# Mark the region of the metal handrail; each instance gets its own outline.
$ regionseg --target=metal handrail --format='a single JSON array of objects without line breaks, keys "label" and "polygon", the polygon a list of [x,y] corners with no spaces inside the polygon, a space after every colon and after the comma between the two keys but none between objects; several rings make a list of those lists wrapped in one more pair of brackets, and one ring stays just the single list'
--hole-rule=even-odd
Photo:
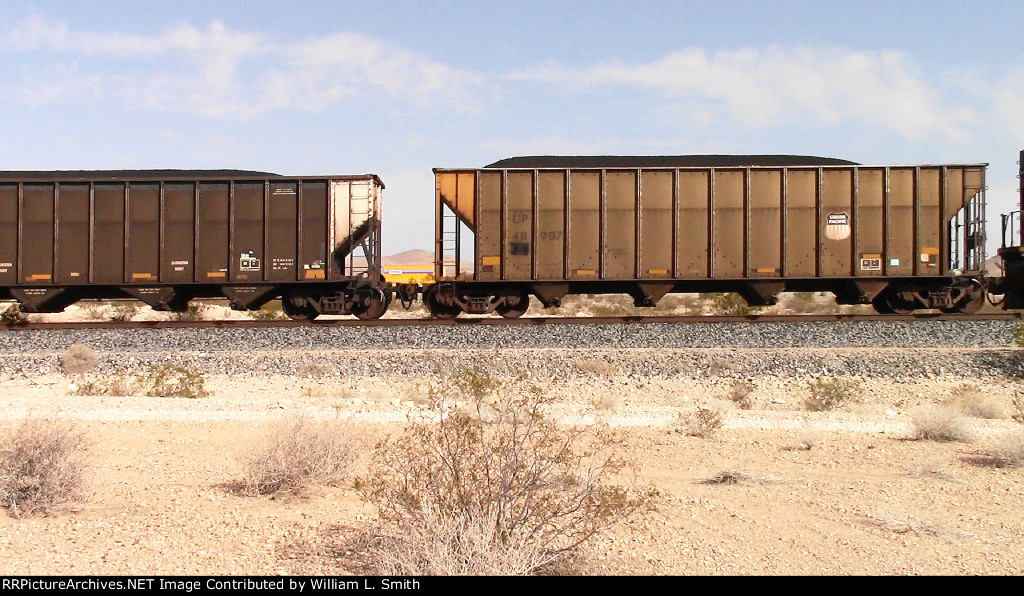
[{"label": "metal handrail", "polygon": [[1021,211],[1020,210],[1001,215],[1002,239],[1002,247],[1005,248],[1012,246],[1021,246]]}]

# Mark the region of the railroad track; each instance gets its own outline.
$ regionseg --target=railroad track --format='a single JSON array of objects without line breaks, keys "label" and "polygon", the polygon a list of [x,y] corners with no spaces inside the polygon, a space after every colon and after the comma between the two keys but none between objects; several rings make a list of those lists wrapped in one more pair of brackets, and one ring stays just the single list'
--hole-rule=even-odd
[{"label": "railroad track", "polygon": [[367,321],[351,318],[321,318],[313,321],[279,320],[185,320],[106,322],[32,322],[15,325],[0,325],[0,330],[16,331],[74,329],[118,329],[231,328],[314,327],[348,326],[367,327],[461,326],[566,325],[664,324],[779,322],[784,323],[866,321],[910,322],[919,321],[978,321],[1019,320],[1023,317],[1017,313],[956,314],[934,313],[920,313],[910,315],[858,314],[770,315],[755,314],[747,315],[637,316],[607,317],[524,317],[516,319],[493,317],[463,317],[452,319],[385,318]]}]

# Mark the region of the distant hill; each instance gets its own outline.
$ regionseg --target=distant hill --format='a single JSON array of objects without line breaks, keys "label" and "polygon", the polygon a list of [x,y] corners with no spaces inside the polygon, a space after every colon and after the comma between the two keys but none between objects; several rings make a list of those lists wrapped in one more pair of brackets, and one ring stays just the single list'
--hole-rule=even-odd
[{"label": "distant hill", "polygon": [[984,269],[987,276],[1000,277],[1003,275],[1002,266],[1002,262],[999,256],[995,256],[986,260],[984,265]]},{"label": "distant hill", "polygon": [[405,265],[432,265],[434,262],[434,256],[432,251],[418,249],[415,249],[388,256],[381,257],[382,266],[387,267],[393,267]]}]

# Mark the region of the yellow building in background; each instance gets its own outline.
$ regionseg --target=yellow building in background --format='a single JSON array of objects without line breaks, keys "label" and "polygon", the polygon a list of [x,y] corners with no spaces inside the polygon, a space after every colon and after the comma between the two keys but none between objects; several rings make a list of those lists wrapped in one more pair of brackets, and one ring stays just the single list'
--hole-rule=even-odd
[{"label": "yellow building in background", "polygon": [[417,284],[426,284],[434,282],[434,264],[428,265],[414,265],[386,266],[382,268],[382,272],[386,280],[391,283]]}]

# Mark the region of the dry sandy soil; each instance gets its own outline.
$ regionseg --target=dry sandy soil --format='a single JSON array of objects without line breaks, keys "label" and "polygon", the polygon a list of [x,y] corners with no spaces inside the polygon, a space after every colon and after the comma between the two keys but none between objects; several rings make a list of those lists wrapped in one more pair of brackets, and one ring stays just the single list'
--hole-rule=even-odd
[{"label": "dry sandy soil", "polygon": [[[988,443],[1021,426],[1011,419],[971,419],[977,438],[972,442],[946,443],[912,440],[911,407],[950,398],[970,378],[906,382],[864,381],[859,402],[831,412],[806,412],[799,407],[804,380],[757,378],[754,409],[740,410],[724,399],[731,385],[729,379],[673,380],[597,376],[552,388],[565,420],[610,422],[626,433],[642,479],[661,491],[657,512],[634,519],[594,541],[587,550],[585,574],[1024,574],[1024,469],[989,466],[979,457]],[[407,380],[367,379],[209,378],[210,396],[199,399],[71,396],[69,377],[0,378],[0,429],[25,416],[70,418],[87,431],[93,444],[88,501],[51,517],[16,519],[0,515],[0,574],[340,574],[361,572],[351,541],[375,516],[351,486],[315,489],[308,499],[279,501],[233,495],[226,486],[241,477],[241,461],[272,422],[296,414],[356,421],[370,436],[399,431],[408,415],[424,407],[410,396]],[[707,439],[681,433],[676,416],[699,402],[723,409],[725,426]],[[1008,404],[1015,385],[999,382],[989,393]],[[725,471],[740,479],[735,485],[706,482]]]}]

